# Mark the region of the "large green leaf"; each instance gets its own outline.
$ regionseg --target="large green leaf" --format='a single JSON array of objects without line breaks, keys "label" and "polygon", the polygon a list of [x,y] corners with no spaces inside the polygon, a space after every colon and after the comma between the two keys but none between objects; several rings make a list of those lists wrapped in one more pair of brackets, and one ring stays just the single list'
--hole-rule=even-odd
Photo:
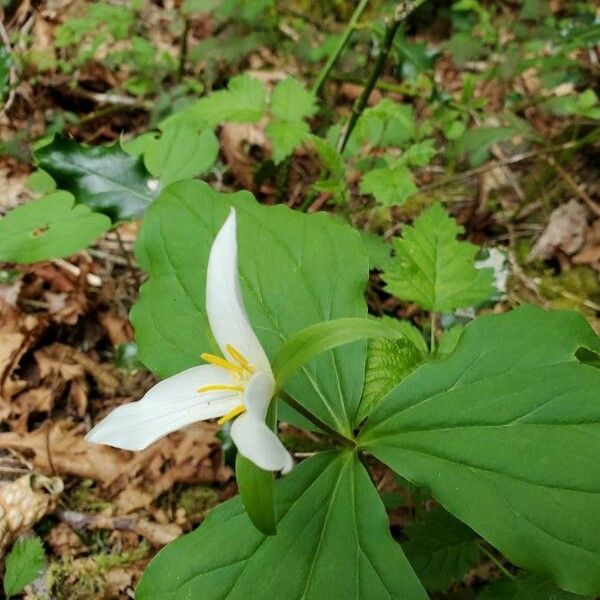
[{"label": "large green leaf", "polygon": [[548,312],[525,305],[509,313],[481,317],[466,327],[454,352],[444,360],[423,365],[392,391],[372,413],[361,436],[361,444],[411,482],[429,488],[442,505],[502,551],[511,561],[539,573],[551,575],[560,587],[581,594],[600,594],[600,402],[597,391],[600,386],[600,370],[592,365],[600,349],[600,341],[579,313],[567,311]]},{"label": "large green leaf", "polygon": [[[213,347],[204,308],[206,267],[210,246],[231,205],[237,208],[240,271],[244,298],[253,325],[271,360],[291,334],[317,322],[344,317],[365,317],[367,312],[363,294],[368,274],[368,262],[358,233],[349,227],[335,222],[325,214],[305,215],[283,207],[260,206],[249,193],[220,194],[200,181],[184,181],[170,185],[149,209],[138,239],[137,254],[141,264],[151,277],[142,288],[140,300],[132,313],[142,360],[164,377],[199,363],[199,354]],[[287,382],[286,391],[326,423],[347,436],[351,435],[363,384],[366,343],[359,341],[316,356]]]},{"label": "large green leaf", "polygon": [[554,584],[546,578],[542,576],[529,574],[524,574],[511,578],[504,578],[486,588],[483,593],[478,596],[476,600],[585,600],[582,596],[573,594],[556,588]]},{"label": "large green leaf", "polygon": [[386,290],[404,300],[416,302],[425,309],[436,311],[446,311],[478,303],[491,297],[494,291],[492,269],[476,269],[474,262],[478,247],[468,242],[459,241],[455,238],[464,230],[446,212],[440,204],[434,204],[415,220],[414,225],[403,227],[403,237],[394,240],[393,245],[396,252],[395,259],[390,260],[382,277],[387,283]]},{"label": "large green leaf", "polygon": [[418,576],[429,591],[445,591],[451,583],[461,580],[467,572],[479,562],[480,554],[475,541],[477,537],[472,530],[440,507],[436,507],[424,514],[422,518],[409,524],[405,531],[410,539],[401,546]]},{"label": "large green leaf", "polygon": [[325,600],[346,600],[350,598],[409,600],[425,599],[426,595],[399,546],[390,535],[385,511],[365,469],[351,452],[320,454],[301,464],[275,485],[277,536],[266,536],[255,529],[246,515],[239,499],[229,501],[213,511],[196,531],[177,540],[161,551],[148,568],[136,591],[137,600],[200,598],[204,600],[220,599]]},{"label": "large green leaf", "polygon": [[85,248],[112,226],[107,216],[91,212],[86,206],[76,205],[74,197],[69,192],[59,191],[17,207],[0,219],[0,260],[22,263],[30,263],[68,256]]},{"label": "large green leaf", "polygon": [[140,157],[134,157],[123,151],[120,145],[87,147],[65,137],[56,137],[51,143],[36,150],[35,157],[40,168],[49,173],[57,183],[59,188],[70,191],[79,203],[87,205],[93,210],[104,213],[114,221],[140,218],[159,191],[158,181],[151,178]]}]

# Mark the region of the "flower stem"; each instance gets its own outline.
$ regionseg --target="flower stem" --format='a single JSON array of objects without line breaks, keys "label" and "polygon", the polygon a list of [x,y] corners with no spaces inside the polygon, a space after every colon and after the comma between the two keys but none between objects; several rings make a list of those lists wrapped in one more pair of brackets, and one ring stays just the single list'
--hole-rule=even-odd
[{"label": "flower stem", "polygon": [[483,542],[477,542],[476,544],[479,549],[483,552],[490,561],[494,563],[497,568],[506,576],[511,579],[514,579],[514,576],[501,562],[491,551],[486,548]]},{"label": "flower stem", "polygon": [[404,0],[396,6],[393,18],[387,20],[383,40],[379,54],[372,70],[360,96],[353,107],[351,116],[338,142],[338,151],[342,153],[359,118],[366,106],[369,98],[385,65],[396,34],[400,26],[413,11],[427,0]]},{"label": "flower stem", "polygon": [[366,7],[368,0],[361,0],[355,9],[339,41],[323,67],[314,83],[311,90],[314,95],[318,94],[337,60],[343,51],[362,13]]},{"label": "flower stem", "polygon": [[312,413],[305,408],[286,392],[281,389],[278,393],[279,397],[287,404],[324,432],[332,437],[342,445],[353,449],[356,445],[355,441],[344,436],[322,421]]}]

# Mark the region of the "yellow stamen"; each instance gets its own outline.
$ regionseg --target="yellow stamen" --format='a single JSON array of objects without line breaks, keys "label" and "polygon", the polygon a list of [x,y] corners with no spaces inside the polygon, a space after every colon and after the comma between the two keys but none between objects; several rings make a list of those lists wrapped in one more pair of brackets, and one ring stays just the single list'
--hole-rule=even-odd
[{"label": "yellow stamen", "polygon": [[244,368],[241,366],[232,363],[221,357],[211,354],[207,353],[203,353],[200,358],[204,361],[223,368],[232,372],[240,375],[244,373]]},{"label": "yellow stamen", "polygon": [[197,391],[199,393],[214,391],[228,391],[241,392],[244,390],[243,386],[236,385],[218,384],[213,385],[209,385],[198,388]]},{"label": "yellow stamen", "polygon": [[254,374],[255,370],[250,363],[236,348],[229,344],[226,347],[227,352],[240,364],[242,368],[250,372]]},{"label": "yellow stamen", "polygon": [[218,424],[221,425],[243,413],[247,410],[244,405],[239,405],[228,412],[218,420]]}]

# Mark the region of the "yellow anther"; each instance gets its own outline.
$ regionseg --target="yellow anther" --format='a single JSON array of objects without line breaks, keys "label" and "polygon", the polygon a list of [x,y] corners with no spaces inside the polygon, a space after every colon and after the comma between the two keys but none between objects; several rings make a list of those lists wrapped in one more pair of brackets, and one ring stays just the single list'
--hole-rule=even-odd
[{"label": "yellow anther", "polygon": [[244,390],[243,386],[236,385],[218,384],[209,385],[198,388],[197,391],[199,393],[214,391],[226,391],[241,392]]},{"label": "yellow anther", "polygon": [[218,420],[218,424],[221,425],[238,416],[246,411],[245,405],[239,405],[228,412]]},{"label": "yellow anther", "polygon": [[227,352],[240,364],[242,368],[251,373],[255,373],[255,370],[250,363],[236,348],[229,344],[226,347]]},{"label": "yellow anther", "polygon": [[221,357],[211,354],[207,353],[203,353],[200,358],[204,361],[223,368],[239,375],[244,374],[244,368],[241,366],[232,363]]}]

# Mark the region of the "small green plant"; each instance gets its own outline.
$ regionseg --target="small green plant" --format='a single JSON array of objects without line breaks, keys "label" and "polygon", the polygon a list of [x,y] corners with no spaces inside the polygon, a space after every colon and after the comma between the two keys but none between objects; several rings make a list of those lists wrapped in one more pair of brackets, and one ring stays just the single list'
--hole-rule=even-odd
[{"label": "small green plant", "polygon": [[6,558],[5,574],[3,579],[4,591],[8,599],[20,592],[29,584],[35,580],[43,571],[46,565],[46,559],[44,550],[40,539],[36,537],[20,539],[16,542]]}]

